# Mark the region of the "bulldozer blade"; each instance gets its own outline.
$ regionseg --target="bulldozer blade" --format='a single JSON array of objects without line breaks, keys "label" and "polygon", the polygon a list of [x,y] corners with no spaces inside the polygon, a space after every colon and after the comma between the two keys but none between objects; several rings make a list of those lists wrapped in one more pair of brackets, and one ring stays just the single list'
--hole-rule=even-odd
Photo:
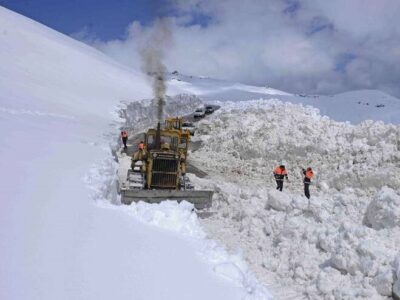
[{"label": "bulldozer blade", "polygon": [[179,202],[184,200],[188,202],[193,204],[195,208],[201,210],[201,209],[210,208],[212,205],[212,199],[213,191],[209,190],[121,190],[121,196],[122,196],[121,200],[123,204],[131,204],[132,202],[136,202],[143,201],[149,203],[159,203],[166,200],[175,200]]}]

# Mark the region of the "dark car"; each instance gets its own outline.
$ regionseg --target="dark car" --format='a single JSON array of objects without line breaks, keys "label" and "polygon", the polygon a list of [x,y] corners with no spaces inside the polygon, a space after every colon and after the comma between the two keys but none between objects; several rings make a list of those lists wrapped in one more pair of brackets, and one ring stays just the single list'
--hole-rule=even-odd
[{"label": "dark car", "polygon": [[194,117],[195,119],[199,118],[203,118],[204,117],[206,112],[205,113],[205,108],[203,107],[201,108],[196,109],[194,113]]},{"label": "dark car", "polygon": [[214,107],[210,105],[209,105],[205,107],[205,112],[206,114],[210,114],[214,112]]}]

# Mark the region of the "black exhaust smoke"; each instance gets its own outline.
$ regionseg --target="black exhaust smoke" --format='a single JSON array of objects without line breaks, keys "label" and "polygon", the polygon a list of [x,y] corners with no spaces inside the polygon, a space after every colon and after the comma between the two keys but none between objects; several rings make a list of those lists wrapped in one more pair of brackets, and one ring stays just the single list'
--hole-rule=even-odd
[{"label": "black exhaust smoke", "polygon": [[163,123],[166,87],[165,77],[167,70],[163,62],[165,51],[171,47],[172,41],[172,32],[170,23],[165,19],[157,19],[148,33],[146,31],[146,37],[140,46],[139,50],[142,61],[142,67],[144,72],[151,78],[154,97],[155,102],[156,100],[158,122]]}]

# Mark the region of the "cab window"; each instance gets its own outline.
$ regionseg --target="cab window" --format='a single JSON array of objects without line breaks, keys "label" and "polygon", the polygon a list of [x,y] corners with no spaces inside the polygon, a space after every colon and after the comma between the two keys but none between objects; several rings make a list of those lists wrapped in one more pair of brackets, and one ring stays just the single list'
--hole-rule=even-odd
[{"label": "cab window", "polygon": [[186,149],[187,147],[187,140],[186,138],[182,138],[180,139],[179,148],[182,149]]}]

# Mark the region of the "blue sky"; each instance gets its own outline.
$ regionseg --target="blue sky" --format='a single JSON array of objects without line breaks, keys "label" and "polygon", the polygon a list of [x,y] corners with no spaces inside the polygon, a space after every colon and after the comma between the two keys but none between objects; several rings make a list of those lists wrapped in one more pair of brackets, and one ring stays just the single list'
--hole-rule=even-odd
[{"label": "blue sky", "polygon": [[157,17],[161,15],[166,1],[160,0],[0,0],[0,5],[33,19],[54,29],[63,33],[68,34],[79,32],[84,28],[101,40],[106,40],[119,38],[123,38],[127,27],[131,22],[135,20],[139,21],[143,24],[147,24]]},{"label": "blue sky", "polygon": [[356,89],[380,89],[400,97],[400,43],[400,0],[338,0],[332,1],[310,0],[0,0],[1,5],[93,46],[122,63],[135,68],[140,68],[141,60],[135,56],[138,44],[149,36],[155,18],[170,16],[171,42],[164,57],[167,68],[191,75],[203,75],[257,85],[267,85],[293,93],[315,93],[330,94]]}]

